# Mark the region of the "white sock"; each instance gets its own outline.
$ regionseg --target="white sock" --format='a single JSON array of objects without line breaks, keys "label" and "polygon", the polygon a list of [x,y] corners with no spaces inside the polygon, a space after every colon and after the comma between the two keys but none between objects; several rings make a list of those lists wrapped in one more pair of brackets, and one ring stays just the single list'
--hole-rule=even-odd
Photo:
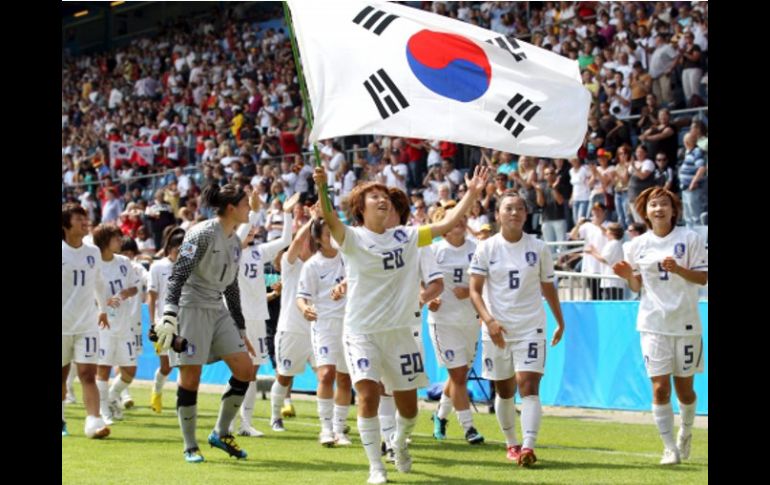
[{"label": "white sock", "polygon": [[96,378],[96,385],[99,392],[100,406],[100,411],[101,415],[105,416],[109,416],[109,385],[108,381],[103,381]]},{"label": "white sock", "polygon": [[128,386],[120,393],[120,397],[124,400],[131,397],[130,395]]},{"label": "white sock", "polygon": [[343,435],[349,411],[349,405],[341,406],[335,404],[334,407],[333,429],[335,433]]},{"label": "white sock", "polygon": [[251,426],[253,411],[255,404],[257,394],[256,383],[255,381],[250,381],[240,410],[241,418],[241,427],[244,428]]},{"label": "white sock", "polygon": [[522,444],[522,448],[527,448],[534,449],[536,442],[541,420],[542,410],[540,399],[538,395],[522,396],[521,424],[523,440]]},{"label": "white sock", "polygon": [[452,401],[450,396],[442,392],[437,412],[439,419],[446,419],[451,413],[453,409]]},{"label": "white sock", "polygon": [[652,408],[654,420],[657,426],[662,439],[666,448],[672,450],[676,449],[675,440],[673,435],[674,417],[673,411],[671,403],[660,405],[653,404]]},{"label": "white sock", "polygon": [[271,422],[281,418],[281,409],[284,403],[285,398],[288,391],[288,387],[281,385],[276,378],[271,388]]},{"label": "white sock", "polygon": [[332,421],[334,406],[334,402],[333,398],[324,399],[320,398],[317,398],[317,406],[318,414],[321,425],[322,430],[332,431]]},{"label": "white sock", "polygon": [[361,440],[371,467],[374,468],[385,469],[381,458],[380,437],[380,425],[378,417],[364,418],[360,416],[356,419]]},{"label": "white sock", "polygon": [[153,387],[153,392],[157,394],[162,394],[162,391],[165,384],[168,376],[162,374],[160,368],[158,368],[155,373]]},{"label": "white sock", "polygon": [[381,435],[389,448],[392,437],[396,431],[396,410],[393,396],[380,396],[380,401],[378,411]]},{"label": "white sock", "polygon": [[515,423],[516,425],[516,418],[514,398],[504,399],[497,395],[495,398],[495,411],[498,422],[502,431],[506,438],[506,442],[508,446],[519,444],[516,434]]},{"label": "white sock", "polygon": [[696,412],[696,408],[697,398],[695,402],[694,400],[691,404],[683,404],[680,400],[679,404],[680,408],[681,426],[681,431],[684,436],[687,436],[691,434]]},{"label": "white sock", "polygon": [[472,413],[470,409],[464,410],[457,410],[456,413],[458,420],[466,433],[473,425]]},{"label": "white sock", "polygon": [[396,418],[396,433],[394,441],[394,447],[401,449],[406,446],[406,440],[411,434],[417,422],[417,417],[411,418],[406,418],[397,413]]},{"label": "white sock", "polygon": [[66,390],[68,394],[73,394],[73,382],[77,375],[77,366],[74,362],[70,364],[70,370],[67,378],[66,385]]},{"label": "white sock", "polygon": [[128,387],[130,383],[125,382],[118,375],[114,380],[109,392],[109,400],[119,399],[122,392],[124,390]]}]

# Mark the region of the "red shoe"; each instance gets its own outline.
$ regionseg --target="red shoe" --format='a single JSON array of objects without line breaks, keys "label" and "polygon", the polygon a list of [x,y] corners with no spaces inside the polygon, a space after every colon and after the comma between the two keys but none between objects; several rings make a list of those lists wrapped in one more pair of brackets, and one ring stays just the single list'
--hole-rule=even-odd
[{"label": "red shoe", "polygon": [[518,462],[517,460],[518,465],[524,467],[528,467],[535,463],[537,460],[533,449],[529,448],[523,448],[518,456]]},{"label": "red shoe", "polygon": [[507,459],[518,463],[519,458],[521,451],[521,445],[511,445],[507,447]]}]

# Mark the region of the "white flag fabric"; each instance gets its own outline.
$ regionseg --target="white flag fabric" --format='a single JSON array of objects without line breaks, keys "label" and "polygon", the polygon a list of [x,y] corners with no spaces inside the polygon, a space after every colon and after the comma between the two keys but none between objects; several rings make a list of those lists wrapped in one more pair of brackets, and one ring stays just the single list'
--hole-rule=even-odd
[{"label": "white flag fabric", "polygon": [[123,142],[113,142],[109,143],[110,166],[114,167],[116,162],[119,160],[123,162],[128,161],[138,163],[141,165],[153,165],[154,161],[153,146],[127,143]]},{"label": "white flag fabric", "polygon": [[578,63],[537,47],[470,24],[394,3],[294,0],[289,3],[314,117],[311,141],[356,134],[376,134],[452,141],[524,155],[558,158],[575,157],[586,133],[591,94],[582,86]]}]

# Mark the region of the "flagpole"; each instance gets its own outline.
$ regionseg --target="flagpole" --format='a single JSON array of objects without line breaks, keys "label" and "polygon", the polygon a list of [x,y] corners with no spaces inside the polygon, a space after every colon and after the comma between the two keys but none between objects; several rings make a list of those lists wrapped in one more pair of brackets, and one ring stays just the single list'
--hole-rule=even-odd
[{"label": "flagpole", "polygon": [[[301,64],[290,12],[286,1],[282,1],[283,9],[291,44],[302,97],[305,110],[305,114],[310,130],[312,131],[314,120],[312,111]],[[320,195],[326,205],[326,208],[330,213],[333,209],[328,193],[327,184],[323,184],[320,188]],[[315,142],[313,142],[313,146],[316,167],[322,167],[319,151]]]}]

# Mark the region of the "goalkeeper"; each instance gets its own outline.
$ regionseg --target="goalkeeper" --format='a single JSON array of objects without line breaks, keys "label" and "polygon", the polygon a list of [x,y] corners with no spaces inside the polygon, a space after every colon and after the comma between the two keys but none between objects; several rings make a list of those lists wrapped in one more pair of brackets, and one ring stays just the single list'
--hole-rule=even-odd
[{"label": "goalkeeper", "polygon": [[[177,413],[184,441],[184,454],[186,462],[197,463],[204,461],[195,437],[197,410],[197,394],[203,365],[222,358],[233,373],[221,400],[220,409],[215,427],[208,437],[209,444],[237,458],[246,458],[247,453],[238,446],[229,431],[231,423],[241,405],[250,381],[254,378],[249,352],[254,356],[254,351],[245,334],[245,323],[241,308],[237,275],[241,252],[241,243],[235,231],[240,224],[248,222],[249,207],[247,195],[240,187],[229,184],[222,186],[212,185],[205,188],[201,196],[204,204],[216,210],[217,217],[195,225],[185,236],[170,278],[161,322],[154,326],[161,349],[168,352],[171,365],[180,368],[177,395]],[[181,339],[188,341],[185,349],[172,343]]]}]

